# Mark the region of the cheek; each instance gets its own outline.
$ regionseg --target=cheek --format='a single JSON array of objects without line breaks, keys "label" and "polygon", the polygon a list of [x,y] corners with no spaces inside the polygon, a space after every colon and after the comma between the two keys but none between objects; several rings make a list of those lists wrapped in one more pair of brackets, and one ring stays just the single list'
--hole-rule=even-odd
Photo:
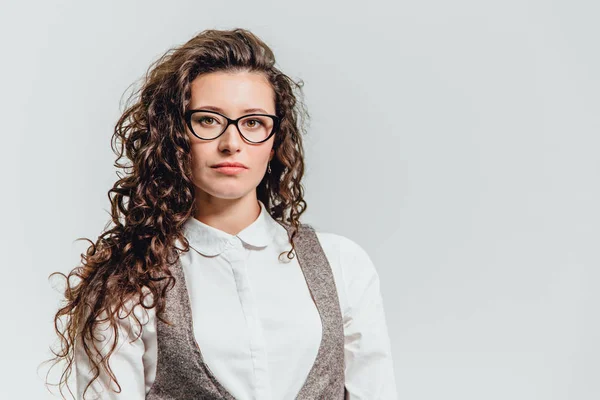
[{"label": "cheek", "polygon": [[215,155],[218,155],[219,151],[215,142],[203,142],[198,140],[200,139],[196,139],[192,143],[190,150],[192,162],[192,166],[198,167],[207,163],[207,160],[210,161],[215,159]]},{"label": "cheek", "polygon": [[200,145],[196,145],[191,147],[191,167],[193,176],[196,181],[206,179],[206,175],[211,172],[206,164],[206,160],[211,160],[207,153],[205,146]]},{"label": "cheek", "polygon": [[254,151],[251,155],[250,159],[252,160],[252,164],[256,169],[261,170],[265,168],[269,160],[271,148],[266,146],[263,148],[259,148]]}]

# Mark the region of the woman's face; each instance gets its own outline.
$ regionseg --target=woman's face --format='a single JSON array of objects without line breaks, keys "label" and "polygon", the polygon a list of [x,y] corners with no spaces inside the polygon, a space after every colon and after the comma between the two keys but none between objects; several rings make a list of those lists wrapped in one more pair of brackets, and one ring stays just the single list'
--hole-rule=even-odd
[{"label": "woman's face", "polygon": [[[193,178],[199,197],[209,201],[211,197],[226,199],[236,199],[249,195],[255,197],[255,190],[263,178],[269,161],[273,152],[274,135],[263,143],[255,144],[244,140],[235,126],[231,124],[223,134],[216,139],[208,140],[199,139],[186,127],[191,143]],[[264,75],[250,72],[214,72],[198,76],[192,82],[189,109],[212,109],[234,120],[246,114],[258,113],[275,115],[275,99],[274,91]],[[237,174],[227,174],[211,166],[223,162],[239,162],[248,167]],[[260,109],[249,113],[248,109]],[[210,120],[204,120],[209,124],[214,122]]]}]

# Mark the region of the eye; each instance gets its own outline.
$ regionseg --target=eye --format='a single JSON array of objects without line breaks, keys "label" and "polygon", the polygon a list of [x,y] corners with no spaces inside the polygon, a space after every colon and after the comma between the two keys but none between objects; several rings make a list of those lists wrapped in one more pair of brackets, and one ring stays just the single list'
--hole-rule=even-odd
[{"label": "eye", "polygon": [[[210,121],[214,121],[214,118],[210,117],[203,117],[199,119],[199,122],[202,123],[208,120]],[[211,125],[211,123],[210,123],[207,125]]]},{"label": "eye", "polygon": [[252,128],[257,126],[257,124],[260,125],[263,123],[260,120],[256,119],[252,119],[245,122],[248,124],[250,124],[249,127]]}]

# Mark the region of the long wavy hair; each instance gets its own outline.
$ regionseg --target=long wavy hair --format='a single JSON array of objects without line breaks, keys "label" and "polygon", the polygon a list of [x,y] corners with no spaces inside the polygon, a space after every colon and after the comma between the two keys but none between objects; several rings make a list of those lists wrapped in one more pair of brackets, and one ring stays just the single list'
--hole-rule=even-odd
[{"label": "long wavy hair", "polygon": [[[50,349],[54,355],[51,369],[59,363],[64,366],[57,385],[62,398],[64,386],[73,395],[68,383],[73,368],[75,340],[79,340],[90,361],[95,377],[86,385],[85,392],[103,369],[120,390],[120,386],[109,365],[109,358],[116,347],[118,337],[117,318],[124,318],[119,311],[138,304],[147,309],[155,307],[157,318],[164,320],[165,295],[175,282],[169,268],[180,259],[177,250],[189,252],[189,244],[182,232],[183,225],[196,211],[191,165],[190,141],[185,129],[184,114],[189,103],[191,82],[199,75],[216,71],[245,71],[262,73],[267,77],[275,93],[276,114],[281,118],[280,128],[275,135],[270,174],[266,174],[256,189],[258,199],[262,201],[273,218],[291,227],[289,259],[294,257],[294,238],[299,228],[299,218],[306,208],[301,181],[304,173],[304,154],[302,138],[309,115],[302,101],[302,79],[296,82],[276,68],[274,53],[262,40],[248,30],[238,28],[230,30],[204,30],[182,45],[170,49],[150,65],[139,89],[133,92],[126,102],[124,111],[115,126],[110,146],[118,157],[115,164],[119,178],[108,193],[111,204],[111,220],[95,243],[86,238],[77,238],[90,243],[78,266],[67,274],[54,272],[65,279],[64,304],[54,316],[54,326],[60,345],[58,350]],[[108,326],[113,335],[112,346],[104,356],[95,342],[99,324]],[[132,315],[141,329],[141,321],[130,311],[125,317]],[[153,300],[149,304],[143,301],[148,292]],[[183,248],[176,247],[177,241],[183,244]],[[129,163],[119,162],[124,157]]]}]

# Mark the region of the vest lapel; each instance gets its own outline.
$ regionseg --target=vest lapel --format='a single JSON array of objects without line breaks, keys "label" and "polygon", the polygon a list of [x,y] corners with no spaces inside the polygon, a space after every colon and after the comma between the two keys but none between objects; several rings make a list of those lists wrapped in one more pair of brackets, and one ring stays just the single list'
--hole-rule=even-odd
[{"label": "vest lapel", "polygon": [[[315,361],[304,384],[296,397],[297,400],[322,399],[344,399],[346,393],[344,383],[344,339],[343,322],[338,295],[330,265],[320,244],[313,228],[307,224],[301,224],[294,241],[299,263],[322,321],[322,338]],[[288,231],[288,235],[291,235],[291,227],[284,226]]]}]

